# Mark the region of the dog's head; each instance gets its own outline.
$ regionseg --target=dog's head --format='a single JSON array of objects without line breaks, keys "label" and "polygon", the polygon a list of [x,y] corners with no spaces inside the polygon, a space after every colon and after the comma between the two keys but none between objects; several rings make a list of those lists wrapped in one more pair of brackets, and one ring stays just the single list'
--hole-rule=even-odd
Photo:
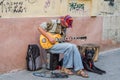
[{"label": "dog's head", "polygon": [[86,48],[85,51],[85,58],[88,60],[92,60],[95,53],[95,50],[92,48]]}]

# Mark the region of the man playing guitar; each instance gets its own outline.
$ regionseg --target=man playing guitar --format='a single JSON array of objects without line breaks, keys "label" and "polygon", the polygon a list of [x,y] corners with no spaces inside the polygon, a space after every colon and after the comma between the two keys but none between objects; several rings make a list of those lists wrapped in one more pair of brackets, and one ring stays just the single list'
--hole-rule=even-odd
[{"label": "man playing guitar", "polygon": [[38,27],[39,32],[46,38],[48,39],[43,39],[40,43],[46,43],[46,40],[48,40],[48,43],[49,41],[52,45],[52,46],[45,49],[49,50],[51,53],[60,54],[64,54],[63,63],[61,71],[67,74],[73,74],[73,72],[69,69],[73,68],[77,75],[81,76],[85,78],[88,78],[88,76],[84,70],[83,70],[84,68],[82,62],[81,56],[76,45],[71,43],[67,43],[72,39],[67,38],[69,39],[65,39],[65,41],[61,42],[56,44],[56,39],[50,35],[58,34],[62,35],[58,37],[61,38],[65,38],[66,36],[66,32],[67,28],[72,28],[73,18],[69,15],[67,15],[63,17],[59,17],[61,18],[54,20],[49,21],[51,22],[42,22],[44,23],[40,24],[40,27]]}]

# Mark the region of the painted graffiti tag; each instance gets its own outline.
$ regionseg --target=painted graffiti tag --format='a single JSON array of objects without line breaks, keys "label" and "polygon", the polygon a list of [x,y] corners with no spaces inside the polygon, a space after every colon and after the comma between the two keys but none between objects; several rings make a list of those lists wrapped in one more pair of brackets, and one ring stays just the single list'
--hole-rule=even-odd
[{"label": "painted graffiti tag", "polygon": [[46,0],[44,6],[44,12],[47,13],[47,10],[46,9],[50,7],[50,0]]},{"label": "painted graffiti tag", "polygon": [[84,4],[76,3],[72,3],[74,2],[70,3],[69,2],[70,11],[74,11],[72,10],[76,11],[83,10],[84,12]]},{"label": "painted graffiti tag", "polygon": [[55,7],[55,0],[46,0],[44,4],[44,8],[43,8],[45,13],[49,12],[48,11],[48,9],[51,9],[49,8],[54,9]]},{"label": "painted graffiti tag", "polygon": [[47,0],[45,3],[44,7],[47,8],[50,6],[50,0]]},{"label": "painted graffiti tag", "polygon": [[72,14],[79,15],[89,15],[89,8],[87,8],[85,7],[85,3],[75,2],[69,2],[68,7],[68,12]]},{"label": "painted graffiti tag", "polygon": [[24,2],[20,1],[15,1],[13,2],[9,0],[2,0],[0,3],[0,8],[2,9],[0,9],[2,13],[10,13],[8,12],[15,13],[21,13],[26,12],[26,8]]}]

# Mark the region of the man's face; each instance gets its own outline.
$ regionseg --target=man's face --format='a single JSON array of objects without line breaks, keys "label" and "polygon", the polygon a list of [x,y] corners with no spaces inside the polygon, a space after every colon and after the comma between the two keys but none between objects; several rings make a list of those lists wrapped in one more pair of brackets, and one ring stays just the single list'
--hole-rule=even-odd
[{"label": "man's face", "polygon": [[68,28],[68,25],[64,23],[61,22],[61,26],[67,28]]}]

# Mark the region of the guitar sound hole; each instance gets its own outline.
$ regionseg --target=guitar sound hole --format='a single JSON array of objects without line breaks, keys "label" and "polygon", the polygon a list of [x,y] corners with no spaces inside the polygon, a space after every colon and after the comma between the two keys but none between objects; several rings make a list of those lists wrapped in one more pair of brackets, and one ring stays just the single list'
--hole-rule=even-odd
[{"label": "guitar sound hole", "polygon": [[42,40],[43,43],[46,43],[46,39],[44,37]]}]

